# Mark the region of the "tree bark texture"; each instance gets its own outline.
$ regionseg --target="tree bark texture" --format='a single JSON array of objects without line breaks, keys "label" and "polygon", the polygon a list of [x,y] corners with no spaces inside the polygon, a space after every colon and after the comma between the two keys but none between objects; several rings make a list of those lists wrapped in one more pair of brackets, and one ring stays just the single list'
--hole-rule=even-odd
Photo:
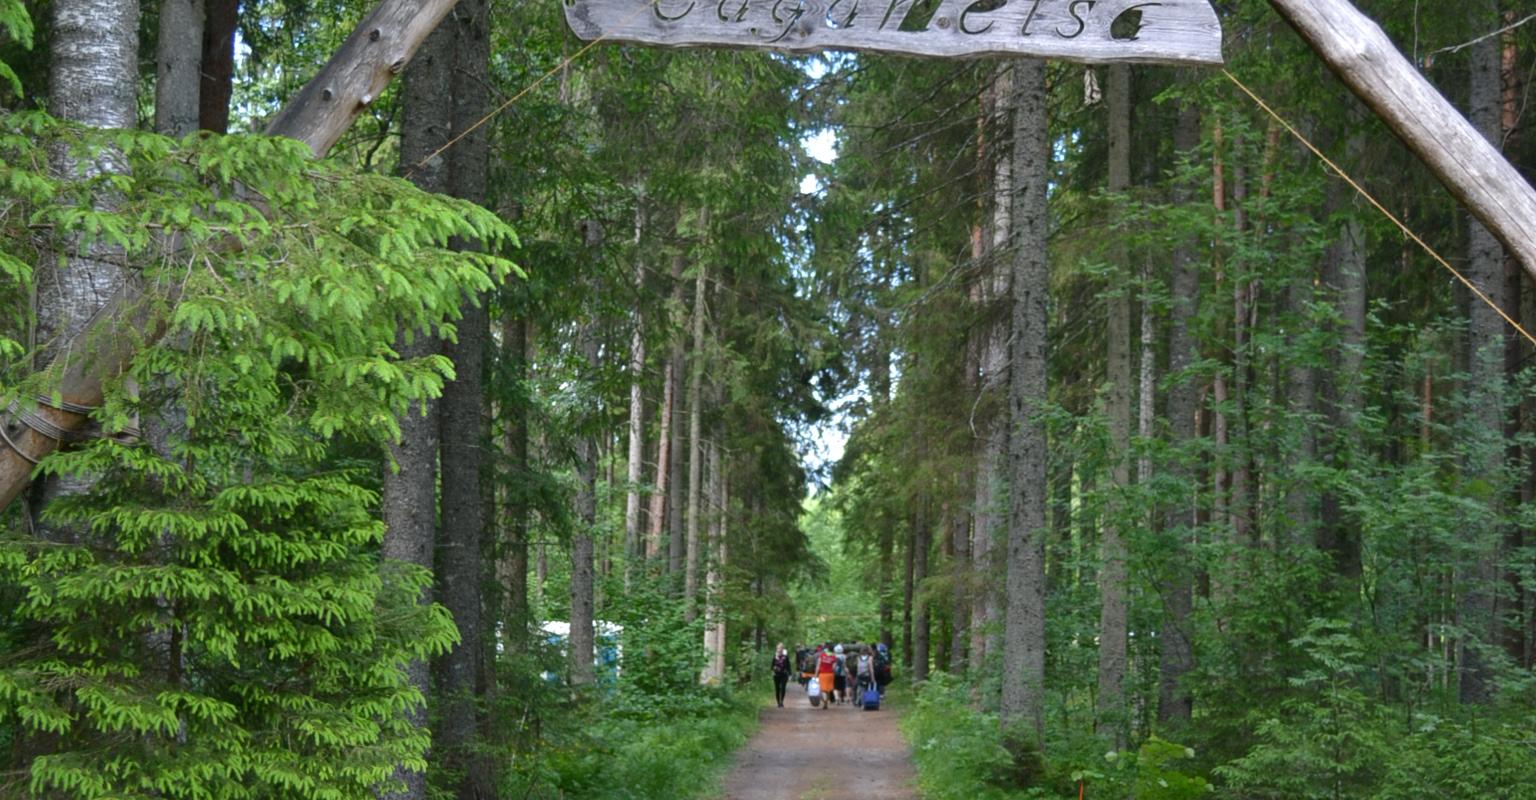
[{"label": "tree bark texture", "polygon": [[625,520],[625,546],[631,565],[629,572],[645,557],[645,542],[641,536],[641,484],[643,477],[645,438],[644,370],[646,357],[645,348],[645,320],[643,310],[646,279],[645,260],[642,255],[645,223],[645,199],[643,192],[637,195],[635,226],[636,259],[634,280],[635,284],[635,307],[629,364],[630,378]]},{"label": "tree bark texture", "polygon": [[[902,666],[909,671],[913,668],[914,658],[913,617],[916,600],[916,555],[918,530],[923,524],[920,511],[915,511],[908,519],[904,549],[901,660]],[[918,499],[916,503],[920,509],[922,500]]]},{"label": "tree bark texture", "polygon": [[[89,3],[55,5],[55,49],[60,56],[51,93],[54,115],[99,127],[132,127],[135,116],[137,5],[119,9],[115,4]],[[164,331],[162,321],[144,318],[139,286],[109,276],[114,269],[98,268],[99,279],[86,278],[84,271],[76,272],[67,285],[43,286],[49,279],[45,264],[36,277],[39,294],[68,290],[104,299],[96,312],[72,317],[78,321],[94,318],[97,322],[71,339],[63,350],[71,357],[47,366],[57,376],[54,389],[66,402],[91,407],[101,404],[104,384],[124,371],[139,347],[152,342]],[[338,75],[357,75],[385,55],[378,47],[344,46],[268,128],[268,133],[306,139],[317,156],[323,156],[336,137],[313,137],[317,111],[297,109],[323,93]],[[57,448],[58,442],[12,421],[7,422],[10,437],[20,449],[0,447],[0,508],[4,508],[28,486],[34,463]],[[391,35],[392,51],[402,54],[382,71],[385,82],[401,70],[435,25],[424,27],[417,18],[399,32],[409,38],[408,42]],[[369,39],[369,22],[411,13],[407,0],[385,0],[348,40]],[[86,425],[85,415],[43,407],[37,414],[61,429],[74,432]],[[119,46],[107,43],[112,30],[125,30],[134,44]],[[48,319],[49,330],[68,328],[67,319]],[[137,337],[121,336],[123,329],[140,331]],[[114,281],[120,284],[115,292],[101,293]],[[345,115],[348,125],[357,114]]]},{"label": "tree bark texture", "polygon": [[[389,448],[396,469],[385,472],[381,500],[385,531],[382,550],[384,558],[432,569],[437,527],[437,471],[440,440],[440,410],[438,401],[423,401],[400,421],[401,440]],[[451,75],[453,32],[445,28],[433,33],[421,49],[420,57],[405,74],[402,116],[401,160],[424,156],[447,140],[452,113]],[[398,350],[403,358],[421,358],[439,353],[441,343],[423,331],[401,331]],[[406,788],[403,794],[390,795],[397,800],[423,800],[427,792],[425,774],[397,770],[396,778],[404,781]],[[410,180],[426,191],[446,192],[451,178],[446,168],[419,171]],[[413,661],[407,669],[410,682],[426,697],[430,691],[429,668],[425,661]],[[411,712],[412,723],[421,728],[428,724],[424,706]]]},{"label": "tree bark texture", "polygon": [[[570,548],[571,568],[570,591],[570,629],[567,654],[571,685],[577,687],[590,686],[595,680],[594,663],[594,541],[597,519],[596,481],[599,443],[596,432],[583,432],[578,437],[576,445],[576,464],[578,479],[576,502],[576,529],[573,533]],[[579,345],[588,374],[595,377],[599,351],[595,319],[582,322],[579,337]]]},{"label": "tree bark texture", "polygon": [[[49,79],[49,111],[57,117],[100,129],[134,129],[136,122],[138,3],[134,0],[61,0],[52,6],[53,43]],[[126,366],[127,360],[112,364],[123,343],[84,338],[87,325],[120,291],[129,291],[131,279],[120,249],[101,243],[88,246],[77,237],[63,243],[58,257],[44,257],[34,270],[34,344],[39,348],[38,367],[69,354],[69,361],[108,361],[114,374]],[[60,444],[7,414],[4,419],[7,444],[0,465],[0,497],[7,505],[27,484],[34,464]],[[125,173],[129,169],[119,150],[105,148],[84,164],[62,148],[49,155],[54,173],[63,179]],[[93,483],[88,478],[51,476],[35,489],[33,500],[33,527],[47,540],[67,537],[69,532],[41,518],[41,508],[59,496],[83,492]],[[85,415],[41,407],[37,415],[73,430],[85,425]],[[95,408],[102,399],[99,381],[92,392],[78,393],[66,384],[63,400]],[[110,195],[98,195],[92,203],[99,208],[112,208],[118,201]]]},{"label": "tree bark texture", "polygon": [[1347,86],[1378,114],[1458,199],[1517,257],[1528,274],[1536,276],[1536,231],[1529,222],[1536,218],[1536,192],[1474,125],[1461,115],[1397,49],[1380,27],[1345,0],[1270,0],[1271,5],[1280,13]]},{"label": "tree bark texture", "polygon": [[[1364,405],[1361,380],[1364,358],[1367,296],[1366,275],[1366,246],[1364,228],[1352,215],[1342,226],[1338,238],[1328,249],[1329,259],[1325,266],[1325,282],[1333,292],[1339,325],[1336,350],[1332,356],[1340,368],[1329,371],[1326,392],[1330,401],[1328,409],[1332,432],[1327,459],[1337,469],[1343,469],[1354,456],[1358,438],[1356,433]],[[1361,544],[1358,527],[1347,518],[1339,494],[1331,489],[1321,494],[1318,547],[1332,557],[1336,575],[1342,581],[1352,581],[1361,575]],[[1355,135],[1350,137],[1345,149],[1355,158],[1363,156],[1365,146],[1362,137]],[[1334,203],[1344,203],[1345,189],[1334,185]]]},{"label": "tree bark texture", "polygon": [[[1193,574],[1186,555],[1198,521],[1196,473],[1188,463],[1177,457],[1169,468],[1183,484],[1182,499],[1169,504],[1165,512],[1163,535],[1171,538],[1168,561],[1163,566],[1160,590],[1164,606],[1163,621],[1160,631],[1158,719],[1163,722],[1188,720],[1192,712],[1192,697],[1183,679],[1193,668],[1192,632]],[[1177,378],[1168,389],[1167,410],[1170,444],[1176,448],[1191,448],[1197,435],[1196,417],[1199,403],[1199,389],[1185,373],[1199,356],[1197,339],[1189,326],[1199,305],[1200,276],[1192,242],[1184,242],[1174,249],[1169,338],[1169,374]],[[1175,151],[1190,154],[1199,146],[1199,112],[1191,103],[1180,106],[1175,132]],[[1191,203],[1193,193],[1188,186],[1175,186],[1173,201],[1179,205]]]},{"label": "tree bark texture", "polygon": [[953,675],[963,675],[967,668],[970,619],[971,559],[971,534],[968,515],[962,511],[951,511],[947,516],[951,546],[953,578],[951,614],[951,633],[946,670]]},{"label": "tree bark texture", "polygon": [[[1128,250],[1122,245],[1116,247],[1116,264],[1125,271],[1118,290],[1107,301],[1106,360],[1108,391],[1105,407],[1109,420],[1112,492],[1101,541],[1101,563],[1097,582],[1101,606],[1098,659],[1097,724],[1120,747],[1126,742],[1124,688],[1127,659],[1128,590],[1125,540],[1132,527],[1133,515],[1124,500],[1131,481],[1130,470],[1132,393],[1130,276],[1133,270]],[[1108,120],[1108,191],[1121,194],[1130,188],[1130,66],[1123,64],[1109,65],[1105,89]]]},{"label": "tree bark texture", "polygon": [[155,89],[155,131],[164,135],[180,138],[199,128],[199,97],[201,82],[200,73],[205,13],[203,0],[162,0],[160,11],[157,52],[157,71]]},{"label": "tree bark texture", "polygon": [[1046,398],[1048,264],[1046,250],[1048,227],[1046,194],[1049,166],[1048,126],[1044,62],[1022,59],[1015,64],[1012,112],[1014,117],[1012,235],[1012,342],[1010,347],[1009,446],[1010,508],[1007,553],[1007,604],[1004,643],[1001,718],[1003,725],[1043,742],[1045,639],[1045,551],[1047,488],[1046,483],[1046,433],[1038,414]]},{"label": "tree bark texture", "polygon": [[709,552],[706,566],[705,589],[706,596],[705,613],[705,645],[708,655],[702,682],[709,685],[718,685],[723,681],[725,670],[726,630],[722,603],[724,539],[725,485],[718,429],[713,440],[706,445],[707,454],[710,518],[707,525],[709,541],[705,547]]},{"label": "tree bark texture", "polygon": [[[674,419],[677,403],[676,393],[681,360],[680,344],[675,338],[663,366],[662,398],[658,410],[657,456],[654,486],[648,510],[647,555],[661,563],[667,552],[667,541],[663,538],[668,516],[676,513],[677,504],[671,499],[674,492],[674,461],[676,457]],[[680,308],[682,285],[681,276],[685,261],[681,254],[673,257],[671,272],[672,282],[670,309]]]},{"label": "tree bark texture", "polygon": [[912,540],[913,563],[912,578],[915,593],[912,612],[911,680],[913,684],[920,685],[928,679],[931,658],[930,651],[931,638],[929,604],[922,587],[928,577],[929,561],[929,552],[932,548],[932,532],[935,521],[931,512],[932,501],[926,499],[920,503]]},{"label": "tree bark texture", "polygon": [[199,74],[198,116],[200,129],[222,134],[227,133],[232,93],[234,65],[234,43],[238,20],[239,0],[203,0],[205,16],[202,28],[201,63]]},{"label": "tree bark texture", "polygon": [[996,68],[990,113],[991,127],[999,133],[994,138],[992,178],[992,214],[983,299],[986,309],[978,379],[989,409],[983,419],[976,474],[972,559],[979,579],[972,606],[970,663],[977,667],[984,665],[989,654],[997,651],[1001,573],[998,555],[1007,549],[994,546],[1000,527],[1003,472],[1008,436],[1006,409],[1006,388],[1008,384],[1008,351],[1010,280],[1008,258],[1010,251],[1012,195],[1012,170],[1010,116],[1013,75],[1011,64]]},{"label": "tree bark texture", "polygon": [[701,262],[696,279],[692,323],[692,347],[689,357],[690,373],[688,391],[689,435],[689,467],[685,580],[684,585],[685,620],[690,622],[697,617],[697,598],[699,574],[701,563],[700,525],[701,499],[703,489],[702,392],[705,364],[704,340],[707,269]]},{"label": "tree bark texture", "polygon": [[[500,613],[492,617],[491,623],[502,622],[510,649],[521,649],[530,622],[528,580],[529,561],[528,524],[528,500],[522,488],[526,483],[529,470],[528,412],[526,400],[520,391],[503,405],[504,423],[503,449],[508,469],[503,485],[504,495],[501,511],[503,538],[499,548],[498,581],[501,592]],[[507,312],[502,319],[501,357],[504,383],[520,387],[527,378],[527,362],[526,355],[528,326],[524,318]]]},{"label": "tree bark texture", "polygon": [[[1492,671],[1488,652],[1498,640],[1495,601],[1501,531],[1495,523],[1501,509],[1505,422],[1503,403],[1505,324],[1495,309],[1474,298],[1469,302],[1468,347],[1468,418],[1465,425],[1468,456],[1465,472],[1490,487],[1482,501],[1488,506],[1487,515],[1464,528],[1471,541],[1458,590],[1456,616],[1463,635],[1457,640],[1458,696],[1463,703],[1487,703],[1492,697]],[[1494,36],[1469,47],[1469,120],[1496,151],[1502,134],[1501,106],[1500,41]],[[1467,278],[1493,302],[1502,300],[1504,252],[1493,235],[1473,218],[1468,220]],[[1475,30],[1494,29],[1501,23],[1494,0],[1470,0],[1466,5]]]},{"label": "tree bark texture", "polygon": [[[491,544],[486,451],[491,439],[485,396],[485,355],[489,342],[489,318],[484,295],[462,302],[456,340],[444,342],[443,353],[454,364],[455,378],[444,385],[441,401],[440,467],[441,471],[442,530],[438,546],[438,584],[441,599],[459,629],[461,640],[438,662],[441,724],[438,729],[441,752],[459,783],[453,788],[459,800],[474,800],[494,796],[493,768],[476,747],[479,730],[476,698],[485,694],[488,676],[483,674],[485,635],[482,601],[487,583],[484,555]],[[485,114],[488,104],[490,41],[488,0],[463,0],[441,26],[452,42],[448,64],[452,132],[465,131]],[[450,194],[479,204],[485,201],[488,164],[488,132],[484,127],[466,135],[447,153]]]}]

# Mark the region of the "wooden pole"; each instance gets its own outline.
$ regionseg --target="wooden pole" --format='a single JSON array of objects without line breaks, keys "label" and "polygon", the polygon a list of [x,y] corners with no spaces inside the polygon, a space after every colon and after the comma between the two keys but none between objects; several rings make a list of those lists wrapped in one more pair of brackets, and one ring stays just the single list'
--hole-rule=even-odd
[{"label": "wooden pole", "polygon": [[1451,193],[1498,238],[1531,276],[1536,279],[1536,192],[1519,173],[1421,73],[1404,57],[1378,25],[1345,0],[1270,0],[1271,4],[1348,87],[1380,117],[1437,176]]}]

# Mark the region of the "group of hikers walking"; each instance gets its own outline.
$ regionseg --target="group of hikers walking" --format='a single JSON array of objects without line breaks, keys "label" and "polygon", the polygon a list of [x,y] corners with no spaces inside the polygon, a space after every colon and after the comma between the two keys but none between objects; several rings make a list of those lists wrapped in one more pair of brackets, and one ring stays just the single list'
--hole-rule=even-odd
[{"label": "group of hikers walking", "polygon": [[777,705],[783,708],[788,683],[792,676],[798,673],[798,683],[805,686],[812,705],[826,709],[835,704],[851,703],[855,707],[876,710],[892,677],[889,647],[883,643],[864,645],[856,642],[848,645],[829,642],[811,649],[799,644],[792,657],[781,642],[777,648],[772,665]]}]

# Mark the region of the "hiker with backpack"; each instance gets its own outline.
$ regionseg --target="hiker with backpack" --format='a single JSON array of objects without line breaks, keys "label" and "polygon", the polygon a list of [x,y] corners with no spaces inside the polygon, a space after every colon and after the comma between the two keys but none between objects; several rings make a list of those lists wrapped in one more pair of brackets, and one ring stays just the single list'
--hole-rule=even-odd
[{"label": "hiker with backpack", "polygon": [[792,667],[790,661],[790,656],[783,643],[779,643],[771,666],[775,689],[776,702],[779,708],[783,707]]},{"label": "hiker with backpack", "polygon": [[886,688],[893,678],[889,648],[885,643],[881,642],[877,646],[874,662],[874,674],[877,691],[882,698],[885,693]]},{"label": "hiker with backpack", "polygon": [[854,706],[863,707],[867,691],[874,686],[873,659],[870,653],[870,648],[859,647],[857,657],[850,668],[850,672],[855,675],[854,688]]}]

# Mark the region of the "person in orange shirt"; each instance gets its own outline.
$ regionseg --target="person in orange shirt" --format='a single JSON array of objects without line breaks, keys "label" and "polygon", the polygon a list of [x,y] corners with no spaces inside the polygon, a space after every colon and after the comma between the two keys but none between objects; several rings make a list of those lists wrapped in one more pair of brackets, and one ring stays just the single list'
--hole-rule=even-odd
[{"label": "person in orange shirt", "polygon": [[832,642],[827,642],[820,652],[817,659],[817,676],[823,698],[823,708],[829,708],[831,704],[830,698],[834,696],[835,679],[837,658],[832,649]]}]

